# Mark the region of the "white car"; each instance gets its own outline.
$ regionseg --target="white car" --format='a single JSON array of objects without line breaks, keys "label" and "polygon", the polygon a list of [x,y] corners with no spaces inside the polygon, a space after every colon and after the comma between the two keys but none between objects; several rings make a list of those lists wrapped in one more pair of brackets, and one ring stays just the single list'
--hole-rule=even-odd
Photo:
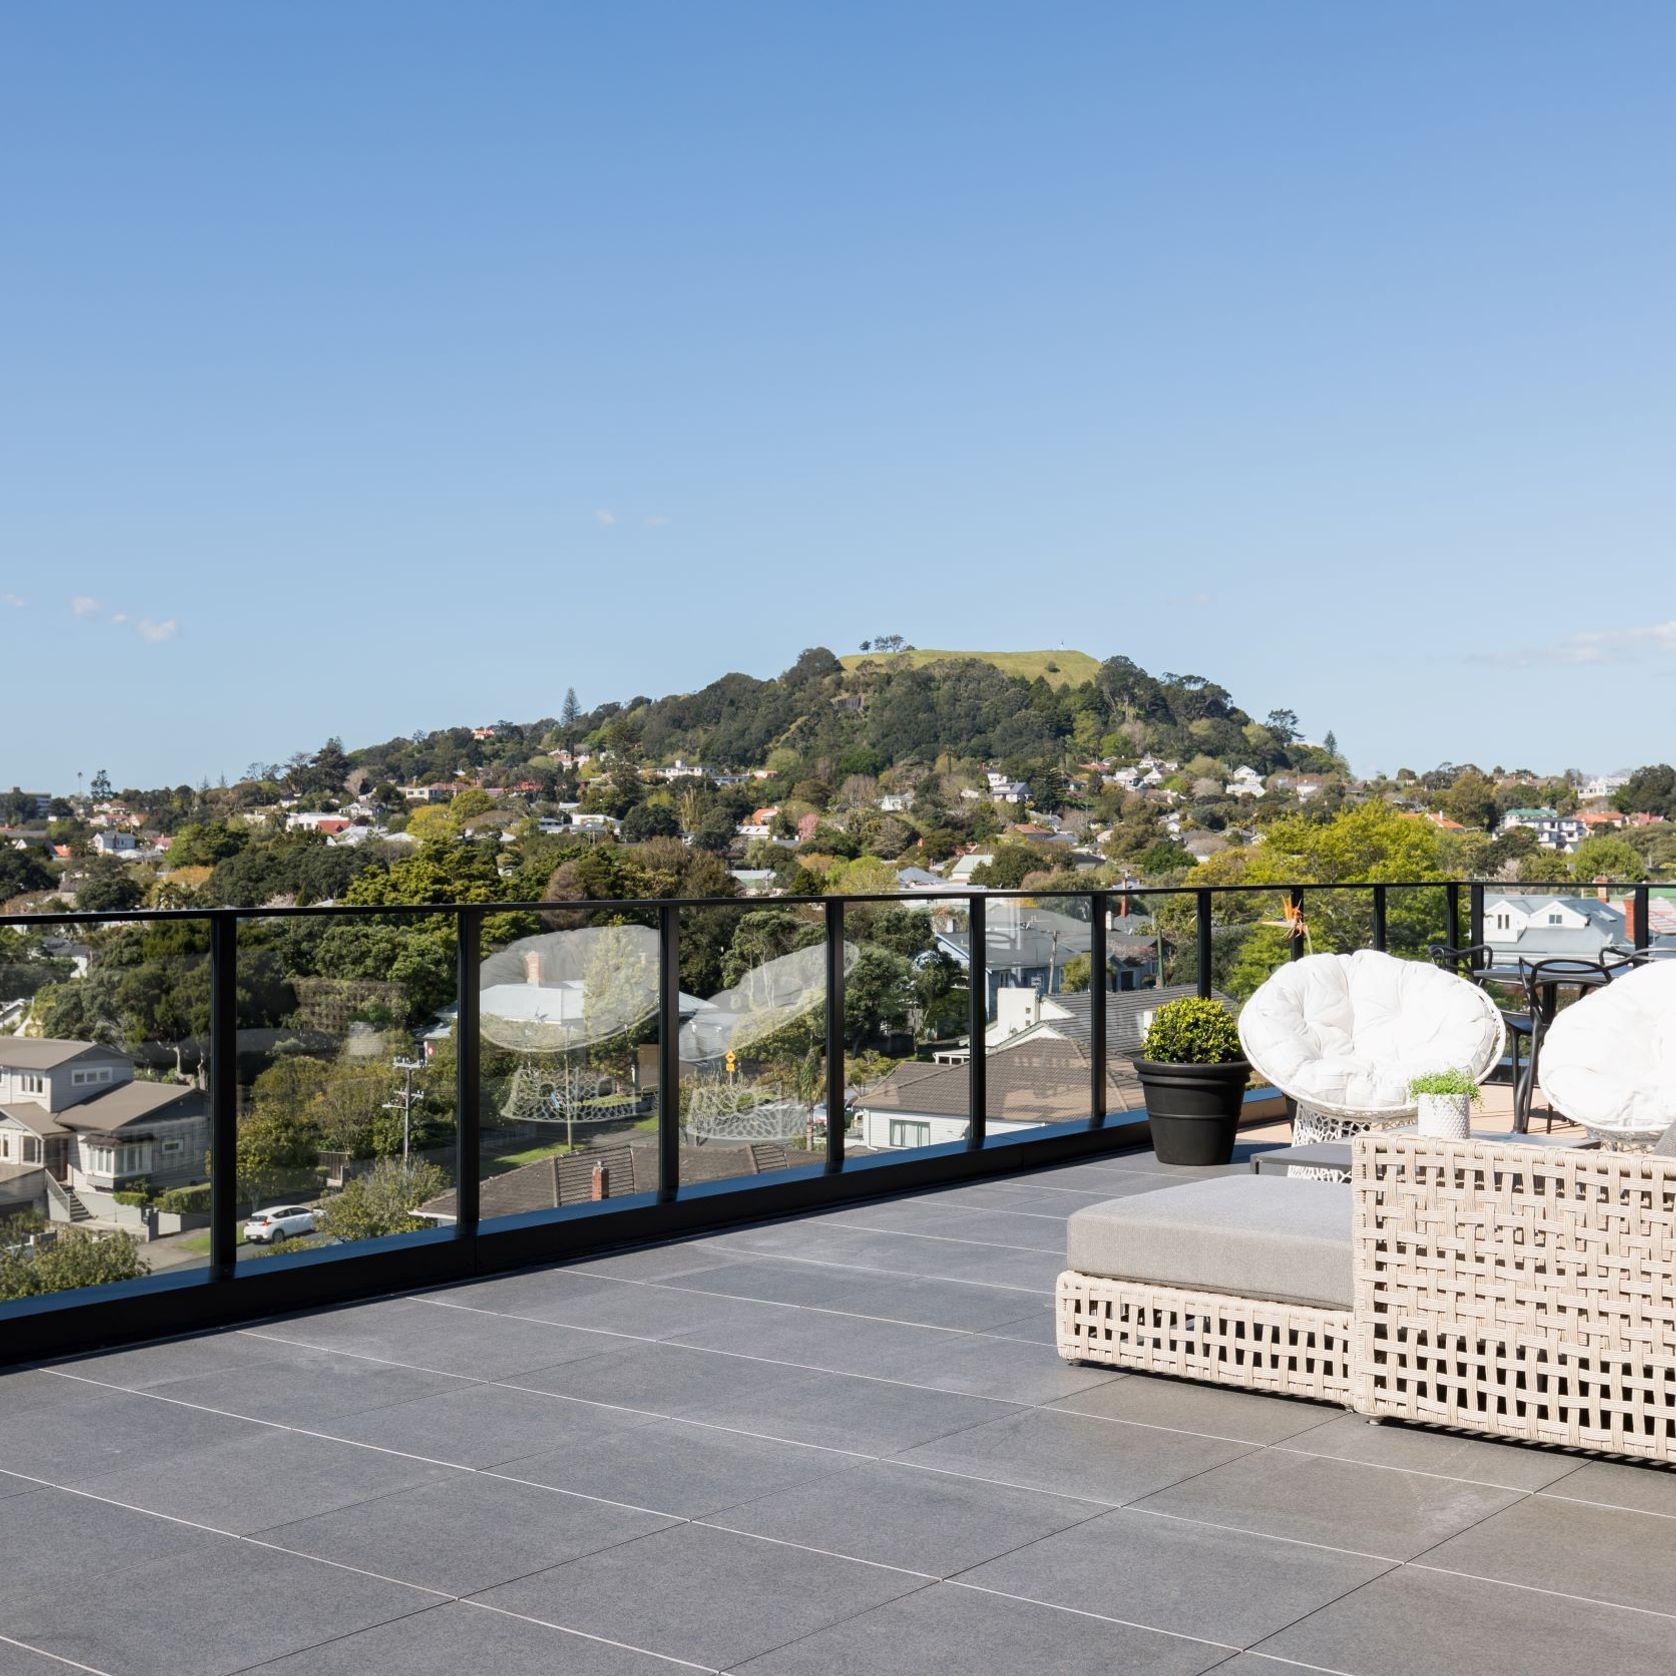
[{"label": "white car", "polygon": [[305,1206],[281,1206],[255,1211],[245,1223],[243,1231],[246,1243],[279,1243],[287,1238],[316,1232],[316,1222],[313,1210]]}]

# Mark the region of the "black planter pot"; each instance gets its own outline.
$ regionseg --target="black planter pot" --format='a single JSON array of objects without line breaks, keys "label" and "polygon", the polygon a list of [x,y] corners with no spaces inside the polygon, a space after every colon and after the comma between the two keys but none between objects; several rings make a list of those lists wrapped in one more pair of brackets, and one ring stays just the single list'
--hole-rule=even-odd
[{"label": "black planter pot", "polygon": [[1133,1062],[1142,1085],[1155,1153],[1160,1162],[1177,1165],[1219,1165],[1231,1162],[1239,1118],[1251,1068],[1245,1060],[1213,1065],[1183,1064],[1137,1060]]}]

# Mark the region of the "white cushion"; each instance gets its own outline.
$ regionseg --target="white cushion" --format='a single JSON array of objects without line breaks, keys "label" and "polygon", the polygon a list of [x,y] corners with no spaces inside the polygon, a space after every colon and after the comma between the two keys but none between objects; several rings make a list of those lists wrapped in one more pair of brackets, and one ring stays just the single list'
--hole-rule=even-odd
[{"label": "white cushion", "polygon": [[1260,986],[1243,1008],[1238,1025],[1246,1056],[1264,1078],[1305,1106],[1335,1114],[1398,1117],[1416,1110],[1407,1086],[1415,1076],[1460,1067],[1481,1082],[1499,1060],[1505,1036],[1500,1014],[1486,995],[1470,982],[1426,963],[1366,950],[1349,955],[1318,954],[1283,966]]},{"label": "white cushion", "polygon": [[1657,1134],[1676,1123],[1676,962],[1657,962],[1623,975],[1560,1011],[1543,1036],[1539,1057],[1539,1082],[1545,1098],[1556,1110],[1594,1132],[1643,1136]]}]

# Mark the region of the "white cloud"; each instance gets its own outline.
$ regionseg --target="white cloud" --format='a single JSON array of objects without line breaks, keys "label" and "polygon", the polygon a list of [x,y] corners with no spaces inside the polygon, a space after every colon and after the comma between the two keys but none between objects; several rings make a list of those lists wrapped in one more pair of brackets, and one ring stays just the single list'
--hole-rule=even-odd
[{"label": "white cloud", "polygon": [[1546,662],[1586,665],[1603,665],[1633,662],[1650,655],[1676,652],[1676,619],[1660,623],[1623,628],[1577,631],[1548,646],[1515,653],[1511,661],[1523,664]]},{"label": "white cloud", "polygon": [[100,611],[100,601],[90,596],[84,595],[77,595],[70,600],[70,607],[74,615],[79,618],[84,618],[95,615]]},{"label": "white cloud", "polygon": [[124,611],[118,611],[113,614],[110,620],[115,624],[123,624],[127,622],[128,618],[128,614]]},{"label": "white cloud", "polygon": [[672,521],[668,515],[653,515],[647,517],[643,520],[646,527],[651,528],[663,527],[669,525]]},{"label": "white cloud", "polygon": [[14,608],[23,608],[27,602],[17,594],[9,592],[0,592],[0,604]]},{"label": "white cloud", "polygon": [[614,525],[617,521],[616,514],[608,509],[600,508],[595,510],[594,515],[595,520],[602,526],[608,527]]},{"label": "white cloud", "polygon": [[152,644],[159,644],[174,638],[179,624],[172,618],[157,622],[148,618],[141,618],[136,625],[136,631],[142,639]]}]

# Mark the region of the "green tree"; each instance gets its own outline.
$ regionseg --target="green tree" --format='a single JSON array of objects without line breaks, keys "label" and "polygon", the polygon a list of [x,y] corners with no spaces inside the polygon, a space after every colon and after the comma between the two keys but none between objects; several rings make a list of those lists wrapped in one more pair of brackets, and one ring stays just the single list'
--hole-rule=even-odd
[{"label": "green tree", "polygon": [[92,912],[119,912],[138,907],[143,900],[144,890],[138,880],[119,862],[92,872],[89,877],[76,887],[76,904],[79,909]]},{"label": "green tree", "polygon": [[1461,772],[1440,800],[1442,811],[1465,827],[1493,831],[1500,818],[1500,807],[1494,782],[1477,769],[1469,768]]},{"label": "green tree", "polygon": [[1676,818],[1676,769],[1666,763],[1640,767],[1630,775],[1626,784],[1614,793],[1611,800],[1614,807],[1623,813],[1649,813],[1666,820]]},{"label": "green tree", "polygon": [[917,999],[913,965],[906,959],[882,947],[862,947],[845,980],[845,1034],[851,1050],[859,1050],[867,1041],[908,1028]]},{"label": "green tree", "polygon": [[1614,883],[1640,882],[1647,877],[1646,864],[1641,854],[1630,844],[1620,837],[1602,834],[1582,839],[1571,858],[1571,871],[1576,880],[1588,883],[1602,877]]},{"label": "green tree", "polygon": [[1191,852],[1177,842],[1161,840],[1152,844],[1134,859],[1134,864],[1140,875],[1154,878],[1191,869],[1195,864],[1195,859]]},{"label": "green tree", "polygon": [[29,1251],[3,1249],[10,1244],[14,1224],[8,1223],[0,1232],[0,1300],[9,1300],[130,1280],[151,1272],[135,1237],[125,1232],[98,1234],[83,1229],[67,1228],[58,1231],[51,1245]]},{"label": "green tree", "polygon": [[1522,883],[1551,884],[1565,884],[1573,881],[1571,860],[1559,852],[1538,847],[1518,862],[1518,880]]},{"label": "green tree", "polygon": [[0,900],[34,892],[50,889],[54,882],[53,876],[33,853],[13,849],[8,846],[0,849]]},{"label": "green tree", "polygon": [[991,860],[973,870],[971,883],[995,889],[1016,889],[1021,887],[1025,878],[1049,865],[1045,857],[1033,847],[1022,843],[1004,842],[995,846]]},{"label": "green tree", "polygon": [[680,837],[680,824],[674,810],[666,804],[642,803],[632,806],[623,818],[621,834],[623,841],[630,843],[640,843],[656,837]]},{"label": "green tree", "polygon": [[400,1158],[380,1158],[368,1172],[349,1178],[341,1191],[321,1202],[316,1220],[323,1233],[346,1243],[421,1229],[433,1225],[411,1213],[416,1207],[444,1192],[449,1182],[443,1171],[429,1162],[415,1160],[404,1164]]}]

